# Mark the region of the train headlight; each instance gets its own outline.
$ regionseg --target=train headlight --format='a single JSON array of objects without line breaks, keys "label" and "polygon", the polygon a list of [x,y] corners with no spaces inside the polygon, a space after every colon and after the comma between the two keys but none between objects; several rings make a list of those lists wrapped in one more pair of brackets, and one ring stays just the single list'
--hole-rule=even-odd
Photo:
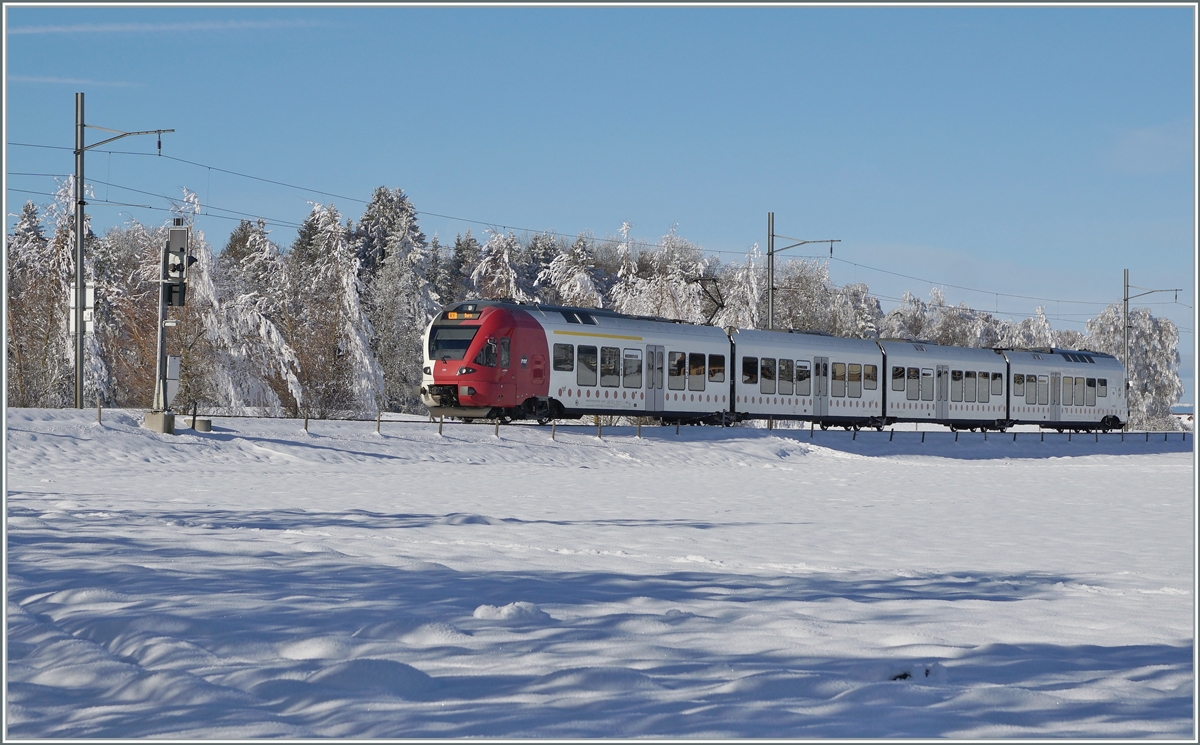
[{"label": "train headlight", "polygon": [[422,370],[423,374],[427,375],[431,375],[432,374],[431,367],[429,366],[424,366]]},{"label": "train headlight", "polygon": [[461,375],[470,374],[478,371],[474,368],[466,366],[461,366],[458,371],[458,374]]},{"label": "train headlight", "polygon": [[472,396],[476,394],[476,390],[472,387],[463,385],[465,386],[459,386],[459,396]]}]

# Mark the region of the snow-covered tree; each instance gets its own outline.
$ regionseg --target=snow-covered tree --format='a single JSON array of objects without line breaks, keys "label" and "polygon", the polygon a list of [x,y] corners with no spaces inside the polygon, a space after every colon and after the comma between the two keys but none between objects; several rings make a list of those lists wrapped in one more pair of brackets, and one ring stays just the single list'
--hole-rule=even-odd
[{"label": "snow-covered tree", "polygon": [[67,299],[71,264],[69,252],[63,244],[55,245],[46,239],[37,208],[31,200],[24,205],[18,220],[7,239],[7,291],[6,336],[8,365],[7,376],[8,404],[12,406],[53,407],[65,405],[72,383],[73,370],[70,342],[67,332]]},{"label": "snow-covered tree", "polygon": [[724,306],[713,316],[712,325],[725,328],[730,326],[746,329],[753,329],[759,326],[760,282],[761,268],[759,264],[761,258],[757,242],[751,248],[744,263],[727,268],[718,274]]},{"label": "snow-covered tree", "polygon": [[470,275],[472,284],[478,296],[483,299],[502,299],[507,298],[517,301],[526,301],[530,299],[520,286],[514,260],[519,255],[520,245],[515,235],[510,231],[509,233],[493,232],[491,237],[482,248],[479,263]]},{"label": "snow-covered tree", "polygon": [[348,231],[335,207],[314,204],[285,260],[288,296],[281,326],[299,361],[298,377],[302,392],[302,411],[317,417],[374,414],[384,390],[382,370],[369,349],[372,329],[361,302],[362,285],[359,278],[359,259],[350,245]]},{"label": "snow-covered tree", "polygon": [[1035,315],[1024,319],[1016,324],[1010,324],[1002,328],[1000,342],[1001,346],[1013,348],[1023,348],[1050,347],[1053,343],[1053,338],[1051,326],[1044,312],[1044,307],[1040,306],[1035,310]]},{"label": "snow-covered tree", "polygon": [[559,252],[537,276],[535,285],[544,287],[550,291],[549,300],[571,306],[588,307],[602,307],[602,297],[598,291],[594,279],[595,264],[591,246],[582,234],[572,244],[559,246]]},{"label": "snow-covered tree", "polygon": [[1129,316],[1129,362],[1125,361],[1122,331],[1122,304],[1115,303],[1105,308],[1098,316],[1087,323],[1089,349],[1114,355],[1126,365],[1129,377],[1130,426],[1140,429],[1179,429],[1179,424],[1171,414],[1171,407],[1180,400],[1183,390],[1183,386],[1178,374],[1180,359],[1178,352],[1178,329],[1170,320],[1154,317],[1149,310],[1142,308],[1131,309]]},{"label": "snow-covered tree", "polygon": [[870,295],[868,286],[864,283],[854,283],[832,291],[834,297],[831,333],[848,338],[877,338],[884,318],[878,299]]},{"label": "snow-covered tree", "polygon": [[[384,185],[376,188],[359,223],[352,229],[352,242],[360,263],[360,271],[365,283],[369,285],[372,278],[387,256],[393,244],[397,250],[407,253],[413,246],[426,246],[426,239],[419,229],[415,207],[401,189],[388,190]],[[397,240],[396,236],[403,236],[402,240]]]},{"label": "snow-covered tree", "polygon": [[446,285],[449,292],[443,296],[443,303],[455,302],[475,296],[475,290],[471,280],[472,271],[479,264],[481,251],[481,247],[469,229],[465,236],[460,235],[456,236],[447,273]]}]

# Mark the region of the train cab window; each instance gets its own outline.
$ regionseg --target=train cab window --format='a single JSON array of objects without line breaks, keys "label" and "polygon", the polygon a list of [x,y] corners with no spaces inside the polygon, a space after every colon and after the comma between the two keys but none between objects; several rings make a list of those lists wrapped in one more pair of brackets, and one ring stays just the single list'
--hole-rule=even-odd
[{"label": "train cab window", "polygon": [[964,392],[963,399],[966,402],[976,402],[976,371],[965,371],[963,388]]},{"label": "train cab window", "polygon": [[595,386],[597,382],[597,347],[593,346],[580,345],[578,348],[577,384],[581,386]]},{"label": "train cab window", "polygon": [[436,326],[432,328],[429,338],[429,357],[433,360],[462,360],[469,348],[479,328],[478,326],[471,327],[463,326]]},{"label": "train cab window", "polygon": [[932,369],[925,368],[921,370],[921,400],[926,401],[930,401],[934,400],[934,378]]},{"label": "train cab window", "polygon": [[907,400],[920,400],[920,369],[915,367],[909,367],[907,370],[907,385],[906,396]]},{"label": "train cab window", "polygon": [[1026,404],[1033,405],[1037,403],[1037,376],[1027,374],[1025,378],[1026,396],[1025,400]]},{"label": "train cab window", "polygon": [[832,365],[832,378],[830,388],[830,395],[836,397],[845,397],[846,393],[846,363],[834,362]]},{"label": "train cab window", "polygon": [[510,364],[510,354],[511,340],[507,337],[499,339],[499,364],[500,368],[505,369],[509,368]]},{"label": "train cab window", "polygon": [[858,363],[850,363],[847,367],[847,389],[848,397],[855,398],[861,398],[862,392],[862,365]]},{"label": "train cab window", "polygon": [[480,350],[474,359],[474,363],[488,367],[495,367],[497,363],[497,345],[494,339],[489,339]]},{"label": "train cab window", "polygon": [[570,372],[574,370],[574,346],[570,344],[560,344],[556,343],[553,347],[553,371]]},{"label": "train cab window", "polygon": [[869,364],[864,366],[863,379],[864,388],[868,390],[876,390],[878,387],[878,366]]},{"label": "train cab window", "polygon": [[1037,405],[1047,405],[1049,402],[1049,381],[1047,376],[1042,375],[1037,377]]},{"label": "train cab window", "polygon": [[963,399],[963,371],[959,370],[951,370],[950,395],[951,402],[961,402]]},{"label": "train cab window", "polygon": [[794,364],[793,360],[787,359],[780,359],[778,362],[778,394],[789,396],[794,393]]},{"label": "train cab window", "polygon": [[1096,378],[1086,378],[1085,399],[1085,406],[1096,406]]},{"label": "train cab window", "polygon": [[623,367],[623,386],[626,388],[632,388],[637,389],[642,387],[642,350],[634,348],[624,348]]},{"label": "train cab window", "polygon": [[686,354],[682,352],[668,352],[668,388],[672,390],[684,390],[686,387]]},{"label": "train cab window", "polygon": [[1102,398],[1107,397],[1107,379],[1101,378],[1097,380],[1098,384],[1098,396]]},{"label": "train cab window", "polygon": [[611,347],[601,347],[600,354],[600,386],[605,387],[619,387],[621,378],[621,349]]},{"label": "train cab window", "polygon": [[759,362],[757,357],[743,357],[742,374],[742,383],[749,385],[758,384],[758,366]]},{"label": "train cab window", "polygon": [[993,372],[991,375],[991,382],[990,387],[992,396],[1003,396],[1003,373],[997,372]]},{"label": "train cab window", "polygon": [[1085,406],[1085,379],[1082,377],[1074,377],[1074,385],[1073,406]]},{"label": "train cab window", "polygon": [[811,395],[811,379],[810,362],[803,360],[796,361],[796,395],[805,396]]},{"label": "train cab window", "polygon": [[980,371],[978,374],[977,401],[981,403],[985,403],[989,402],[989,394],[990,390],[989,379],[989,373],[986,371]]},{"label": "train cab window", "polygon": [[708,378],[710,382],[720,383],[725,381],[725,355],[710,354],[708,357]]},{"label": "train cab window", "polygon": [[701,353],[690,353],[688,357],[688,389],[694,391],[703,391],[705,388],[705,355]]},{"label": "train cab window", "polygon": [[766,394],[774,394],[776,391],[776,383],[775,379],[776,367],[776,358],[762,358],[760,366],[760,392]]},{"label": "train cab window", "polygon": [[1014,397],[1021,397],[1025,395],[1025,376],[1022,374],[1014,373],[1012,383],[1012,392]]}]

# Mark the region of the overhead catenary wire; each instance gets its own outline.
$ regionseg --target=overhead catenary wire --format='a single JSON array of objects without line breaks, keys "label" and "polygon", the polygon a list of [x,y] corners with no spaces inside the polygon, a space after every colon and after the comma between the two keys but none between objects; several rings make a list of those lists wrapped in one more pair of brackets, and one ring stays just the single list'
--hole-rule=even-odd
[{"label": "overhead catenary wire", "polygon": [[[851,266],[918,282],[932,286],[954,288],[962,291],[1025,300],[1096,306],[1108,306],[1112,301],[1090,301],[1068,300],[985,290],[918,277],[832,256],[801,255],[790,258],[823,261],[834,261]],[[211,190],[211,170],[244,178],[320,195],[366,204],[369,200],[333,193],[219,167],[169,155],[130,151],[98,150],[111,154],[158,157],[206,169],[209,173],[209,190]],[[542,230],[468,218],[421,210],[413,210],[416,214],[522,233],[546,235],[569,240],[577,235],[551,230]],[[267,218],[249,213],[213,206],[212,209],[237,215],[267,220],[273,224],[296,228],[301,227],[298,223]],[[661,248],[661,244],[627,240],[615,242],[633,247],[653,249]],[[69,147],[26,143],[8,143],[15,146],[64,150],[73,150]],[[750,252],[715,249],[702,249],[708,253],[727,254],[745,256]],[[170,197],[112,184],[107,185],[173,201]],[[46,176],[58,177],[50,174],[13,172],[9,175]],[[224,219],[238,219],[205,213],[204,215]],[[1026,314],[997,312],[1002,314],[1030,316]],[[875,293],[871,293],[876,297],[894,300]],[[1179,303],[1190,310],[1190,306]]]}]

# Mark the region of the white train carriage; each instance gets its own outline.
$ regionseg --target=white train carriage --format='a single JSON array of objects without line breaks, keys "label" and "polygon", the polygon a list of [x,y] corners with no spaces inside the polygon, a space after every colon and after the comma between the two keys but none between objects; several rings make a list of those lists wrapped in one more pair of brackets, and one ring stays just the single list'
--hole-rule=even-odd
[{"label": "white train carriage", "polygon": [[888,383],[886,416],[889,421],[922,421],[943,423],[954,429],[988,428],[1002,429],[1008,426],[1005,391],[1006,359],[991,349],[964,348],[901,340],[885,340],[878,342],[886,354]]},{"label": "white train carriage", "polygon": [[1115,357],[1102,353],[1047,348],[1034,350],[1007,350],[1003,352],[1009,364],[1011,389],[1010,416],[1015,423],[1037,424],[1047,428],[1083,430],[1120,428],[1128,418],[1128,406],[1125,394],[1125,371]]},{"label": "white train carriage", "polygon": [[643,415],[677,419],[719,418],[730,409],[728,375],[729,339],[721,328],[625,316],[610,311],[533,306],[525,308],[544,329],[551,360],[549,387],[552,411],[561,416],[576,417],[586,414]]},{"label": "white train carriage", "polygon": [[849,339],[811,333],[747,330],[733,330],[730,336],[737,361],[734,391],[734,408],[740,418],[810,419],[826,426],[830,424],[881,427],[883,423],[883,392],[880,381],[884,355],[873,340]]}]

